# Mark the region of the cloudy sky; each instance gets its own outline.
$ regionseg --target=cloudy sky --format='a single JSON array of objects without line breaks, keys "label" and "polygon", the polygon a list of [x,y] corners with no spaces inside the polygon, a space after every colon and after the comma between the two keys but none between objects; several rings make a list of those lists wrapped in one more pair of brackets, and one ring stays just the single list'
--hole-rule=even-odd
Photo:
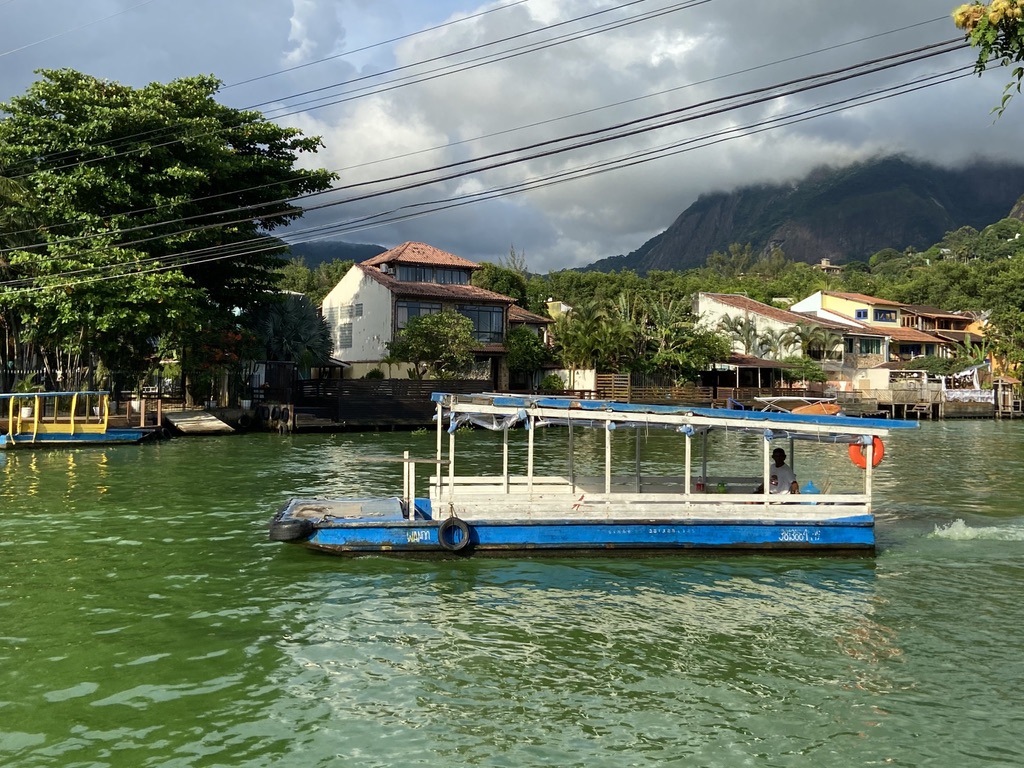
[{"label": "cloudy sky", "polygon": [[543,273],[629,252],[665,228],[701,194],[752,184],[796,179],[822,163],[841,164],[881,153],[900,152],[951,167],[983,158],[1020,160],[1024,140],[1024,96],[997,122],[991,114],[1009,74],[997,69],[980,78],[968,73],[974,58],[949,17],[956,0],[860,0],[840,3],[799,0],[327,0],[0,0],[0,102],[27,90],[36,69],[69,67],[134,86],[208,72],[225,82],[219,99],[234,107],[255,107],[274,120],[323,137],[325,149],[305,163],[336,170],[341,187],[287,235],[294,240],[330,237],[391,247],[407,240],[423,241],[474,260],[499,261],[514,247],[534,271]]}]

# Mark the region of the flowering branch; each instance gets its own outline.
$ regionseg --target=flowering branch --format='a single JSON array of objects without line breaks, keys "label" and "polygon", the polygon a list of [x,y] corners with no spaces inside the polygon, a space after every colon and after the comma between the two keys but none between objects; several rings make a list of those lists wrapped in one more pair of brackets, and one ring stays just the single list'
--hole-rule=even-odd
[{"label": "flowering branch", "polygon": [[[1001,67],[1024,60],[1024,0],[991,0],[991,3],[975,2],[959,6],[952,14],[957,27],[963,29],[971,46],[980,49],[974,70],[980,75],[990,63],[996,60]],[[999,117],[1004,112],[1015,90],[1019,94],[1024,76],[1024,66],[1017,66],[1012,71],[1011,81],[1006,86],[999,106],[993,110]]]}]

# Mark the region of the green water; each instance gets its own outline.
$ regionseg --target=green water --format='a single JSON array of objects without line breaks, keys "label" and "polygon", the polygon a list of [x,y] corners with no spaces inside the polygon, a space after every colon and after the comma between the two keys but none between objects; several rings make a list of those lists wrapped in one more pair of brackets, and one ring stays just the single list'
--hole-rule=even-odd
[{"label": "green water", "polygon": [[[548,560],[539,559],[419,561],[333,558],[266,541],[266,522],[290,495],[391,493],[399,467],[357,461],[365,456],[431,455],[434,436],[401,433],[200,438],[104,449],[18,453],[0,457],[0,764],[7,766],[704,766],[1015,766],[1023,763],[1024,669],[1018,634],[1024,622],[1024,423],[945,422],[891,437],[877,479],[879,555],[861,560],[765,557]],[[459,470],[498,462],[493,437],[472,435]],[[797,473],[822,477],[811,457],[798,453]],[[558,452],[551,438],[540,438],[540,452]]]}]

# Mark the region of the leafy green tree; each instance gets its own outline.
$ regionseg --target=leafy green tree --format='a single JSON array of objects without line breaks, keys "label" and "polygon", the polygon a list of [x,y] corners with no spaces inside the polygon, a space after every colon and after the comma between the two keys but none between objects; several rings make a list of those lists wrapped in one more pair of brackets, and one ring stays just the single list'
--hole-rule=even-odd
[{"label": "leafy green tree", "polygon": [[709,329],[697,327],[690,330],[682,341],[671,348],[656,352],[653,357],[653,364],[658,369],[672,374],[679,382],[696,381],[700,373],[708,369],[712,364],[728,360],[731,353],[731,345],[725,337]]},{"label": "leafy green tree", "polygon": [[319,306],[327,295],[354,265],[354,261],[336,259],[318,264],[315,269],[310,270],[302,257],[293,257],[280,270],[279,289],[305,294],[314,306]]},{"label": "leafy green tree", "polygon": [[221,83],[212,76],[190,77],[136,89],[66,69],[42,71],[27,93],[0,105],[0,175],[15,176],[35,202],[32,208],[41,226],[36,241],[8,254],[9,278],[23,280],[26,289],[5,288],[0,294],[0,307],[24,319],[22,331],[48,359],[98,356],[112,370],[153,357],[158,339],[186,351],[206,328],[228,327],[232,312],[254,310],[272,297],[286,246],[269,233],[303,215],[290,198],[330,188],[332,173],[295,168],[298,155],[317,151],[321,140],[264,120],[259,113],[228,108],[214,100]]},{"label": "leafy green tree", "polygon": [[510,371],[529,373],[533,373],[541,369],[544,364],[550,360],[550,353],[536,333],[522,325],[509,330],[505,338],[504,345],[506,349],[506,362]]},{"label": "leafy green tree", "polygon": [[807,357],[801,356],[793,356],[782,360],[788,367],[781,369],[781,374],[784,381],[790,385],[801,382],[826,382],[829,378],[819,363]]},{"label": "leafy green tree", "polygon": [[728,253],[714,252],[708,257],[706,262],[708,269],[724,277],[734,277],[748,273],[757,260],[751,244],[747,243],[744,247],[739,244],[733,244],[729,246]]},{"label": "leafy green tree", "polygon": [[526,307],[528,294],[526,277],[511,269],[491,263],[486,262],[481,265],[481,269],[475,271],[472,277],[472,284],[478,287],[513,298],[519,306]]},{"label": "leafy green tree", "polygon": [[420,380],[428,374],[433,378],[441,379],[454,378],[468,373],[474,362],[474,350],[477,344],[473,337],[473,326],[471,320],[455,312],[445,311],[410,319],[405,328],[398,332],[395,339],[387,345],[390,358],[413,364],[413,376]]},{"label": "leafy green tree", "polygon": [[914,358],[913,365],[915,369],[923,370],[932,375],[937,376],[946,376],[956,372],[962,370],[962,366],[953,358],[943,358],[932,355]]}]

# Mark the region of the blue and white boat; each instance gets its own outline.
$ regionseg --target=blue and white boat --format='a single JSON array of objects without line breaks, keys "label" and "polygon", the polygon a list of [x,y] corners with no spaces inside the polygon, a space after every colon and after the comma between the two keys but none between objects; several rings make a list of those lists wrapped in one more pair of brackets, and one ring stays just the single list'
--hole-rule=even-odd
[{"label": "blue and white boat", "polygon": [[109,393],[104,391],[70,391],[66,392],[41,392],[0,394],[0,417],[6,421],[6,430],[0,434],[0,449],[63,447],[138,443],[154,435],[156,430],[141,428],[115,428],[110,426]]},{"label": "blue and white boat", "polygon": [[[637,554],[694,550],[872,552],[875,546],[872,471],[884,454],[884,439],[892,429],[917,429],[917,422],[837,416],[621,403],[612,401],[486,393],[474,395],[435,393],[437,429],[434,458],[403,458],[403,491],[400,497],[369,499],[292,499],[271,519],[270,539],[295,542],[314,550],[339,554],[394,553],[525,554]],[[814,453],[828,451],[855,465],[838,474],[861,480],[862,488],[831,489],[831,481],[820,490],[808,487],[800,494],[770,493],[771,450],[787,440],[792,458],[794,441],[812,441]],[[501,433],[502,473],[487,476],[459,474],[456,438],[462,425],[481,427]],[[756,475],[711,475],[707,440],[717,434],[727,438],[753,433],[763,448],[750,463],[762,470]],[[574,438],[580,429],[603,430],[604,472],[588,476],[574,465]],[[534,436],[538,429],[566,427],[567,457],[562,465],[537,467]],[[640,436],[656,428],[671,430],[679,438],[678,449],[649,462],[642,454]],[[635,460],[627,473],[613,473],[612,440],[636,440]],[[416,497],[416,467],[430,466],[427,497]],[[526,455],[516,462],[526,473],[510,473],[510,442]],[[523,428],[526,434],[511,442],[510,431]],[[678,471],[666,475],[666,462]]]}]

